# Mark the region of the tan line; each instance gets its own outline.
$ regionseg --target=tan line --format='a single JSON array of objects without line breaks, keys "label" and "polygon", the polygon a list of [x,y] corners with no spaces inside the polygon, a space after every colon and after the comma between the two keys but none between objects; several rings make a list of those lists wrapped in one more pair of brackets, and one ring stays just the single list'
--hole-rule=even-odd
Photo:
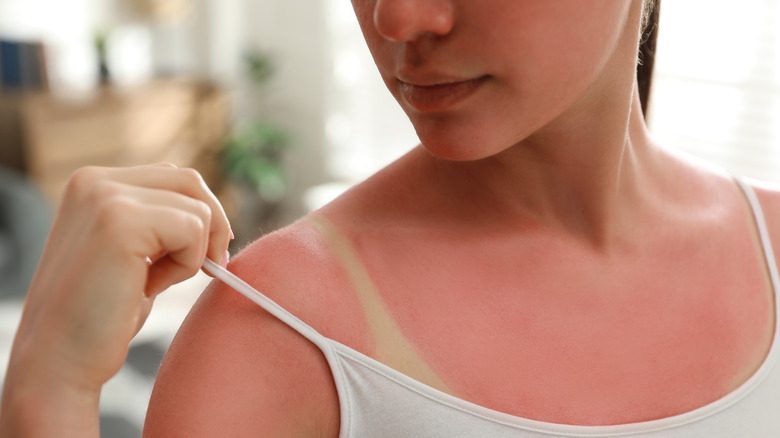
[{"label": "tan line", "polygon": [[427,385],[445,392],[451,393],[447,387],[436,374],[420,356],[412,343],[402,334],[399,327],[387,310],[383,300],[365,267],[347,238],[342,235],[333,224],[321,215],[312,214],[307,218],[324,239],[341,264],[347,275],[353,284],[362,306],[371,329],[376,345],[377,360]]}]

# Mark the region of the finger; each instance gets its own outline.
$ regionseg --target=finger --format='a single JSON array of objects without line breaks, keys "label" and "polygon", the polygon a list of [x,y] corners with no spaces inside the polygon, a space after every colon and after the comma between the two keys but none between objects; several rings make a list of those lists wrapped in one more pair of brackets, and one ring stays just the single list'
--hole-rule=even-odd
[{"label": "finger", "polygon": [[197,272],[199,268],[183,265],[178,261],[174,260],[168,253],[153,263],[150,267],[144,292],[147,297],[154,297],[169,288],[169,287],[193,277]]},{"label": "finger", "polygon": [[[202,219],[204,223],[210,224],[213,210],[205,202],[171,191],[132,186],[127,185],[123,190],[129,195],[145,203],[163,206],[168,206],[181,209],[199,215]],[[217,263],[225,265],[230,257],[226,248],[219,257],[215,257],[212,250],[207,256]],[[207,239],[210,249],[217,248],[221,248],[220,243],[213,244],[212,240],[218,236],[218,232],[209,225]],[[156,261],[166,254],[160,253],[148,257],[151,262]],[[213,277],[210,272],[203,270],[206,275]]]},{"label": "finger", "polygon": [[232,235],[228,220],[222,207],[218,200],[205,184],[199,174],[191,169],[180,169],[166,163],[161,164],[123,168],[109,168],[91,167],[83,168],[76,172],[71,179],[86,192],[100,192],[100,187],[112,182],[121,182],[129,185],[173,191],[195,198],[207,203],[212,211],[212,218],[209,229],[210,233],[209,246],[207,253],[209,257],[218,262],[222,259]]},{"label": "finger", "polygon": [[151,231],[151,235],[147,237],[147,246],[140,249],[150,254],[165,253],[149,266],[145,291],[148,296],[153,296],[170,286],[193,276],[199,269],[206,254],[208,237],[207,226],[200,216],[180,209],[164,206],[153,205],[146,207],[146,216],[139,226]]},{"label": "finger", "polygon": [[133,337],[135,337],[143,326],[148,318],[150,314],[154,304],[154,300],[155,296],[148,296],[141,302],[136,325]]},{"label": "finger", "polygon": [[209,204],[204,201],[176,192],[166,190],[134,186],[130,185],[122,184],[122,187],[116,190],[121,191],[122,196],[127,196],[144,205],[155,206],[169,207],[181,210],[199,216],[203,222],[207,227],[207,232],[206,237],[210,237],[211,224],[213,217],[213,210]]},{"label": "finger", "polygon": [[[121,223],[128,217],[120,212],[138,210],[134,197],[159,204],[176,205],[187,210],[197,212],[199,208],[193,210],[183,196],[205,203],[211,212],[211,220],[207,221],[209,236],[207,253],[209,257],[218,262],[223,259],[232,235],[224,210],[196,172],[192,171],[182,172],[170,164],[160,164],[127,168],[84,167],[76,171],[71,177],[66,188],[67,201],[62,205],[109,206],[102,211],[108,211],[108,230],[115,232],[122,230],[109,224],[116,224],[115,218]],[[69,217],[69,223],[87,223],[96,214],[100,214],[100,210],[90,213],[95,209],[70,208],[63,217]],[[131,191],[131,187],[145,188],[163,193],[169,192],[183,195],[175,202],[165,197],[140,196],[138,191]],[[127,201],[134,205],[128,210]],[[72,232],[64,237],[72,236]]]},{"label": "finger", "polygon": [[212,209],[212,218],[210,226],[210,233],[208,257],[218,262],[221,260],[232,236],[229,222],[222,206],[216,197],[206,185],[199,173],[193,169],[181,168],[166,164],[111,169],[112,177],[119,182],[142,187],[163,189],[180,193],[205,202]]},{"label": "finger", "polygon": [[[155,212],[161,212],[167,210],[152,210],[144,211],[144,207],[166,207],[182,211],[199,217],[204,226],[201,230],[202,235],[199,239],[208,245],[214,235],[210,225],[212,218],[212,211],[209,205],[203,201],[175,192],[165,190],[140,187],[113,182],[111,183],[123,186],[115,191],[121,192],[122,196],[133,200],[136,204],[140,204],[138,214],[158,221],[169,220],[165,214]],[[156,263],[166,255],[172,248],[160,248],[146,256],[150,265]],[[205,251],[198,263],[201,264],[206,255]]]}]

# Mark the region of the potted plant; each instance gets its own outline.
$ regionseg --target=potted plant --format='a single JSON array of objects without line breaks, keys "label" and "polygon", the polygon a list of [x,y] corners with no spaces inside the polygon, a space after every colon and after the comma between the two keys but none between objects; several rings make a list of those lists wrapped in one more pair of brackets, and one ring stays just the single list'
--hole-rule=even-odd
[{"label": "potted plant", "polygon": [[[255,237],[266,228],[276,228],[283,199],[287,193],[288,177],[283,161],[289,145],[289,134],[275,122],[254,114],[235,125],[227,137],[220,155],[220,164],[224,178],[234,186],[237,200],[233,202],[232,222],[237,244],[242,244]],[[268,56],[257,51],[252,51],[245,56],[244,61],[247,75],[256,101],[261,102],[263,93],[273,75],[273,64]]]}]

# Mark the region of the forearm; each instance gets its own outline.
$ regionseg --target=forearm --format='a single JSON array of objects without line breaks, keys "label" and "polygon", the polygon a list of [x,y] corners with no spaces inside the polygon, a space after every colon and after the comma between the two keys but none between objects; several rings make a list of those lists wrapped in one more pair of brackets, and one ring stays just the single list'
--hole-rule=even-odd
[{"label": "forearm", "polygon": [[0,438],[67,437],[99,437],[99,389],[76,388],[63,383],[61,379],[47,371],[42,372],[42,367],[35,363],[14,363],[12,358],[5,381],[0,408]]},{"label": "forearm", "polygon": [[99,433],[99,402],[101,386],[119,371],[127,356],[128,345],[147,317],[156,294],[197,273],[205,257],[220,261],[226,253],[231,234],[227,218],[218,201],[195,171],[167,164],[120,169],[89,167],[75,172],[68,182],[37,270],[27,294],[23,313],[11,354],[0,409],[0,438],[33,437],[97,437]]}]

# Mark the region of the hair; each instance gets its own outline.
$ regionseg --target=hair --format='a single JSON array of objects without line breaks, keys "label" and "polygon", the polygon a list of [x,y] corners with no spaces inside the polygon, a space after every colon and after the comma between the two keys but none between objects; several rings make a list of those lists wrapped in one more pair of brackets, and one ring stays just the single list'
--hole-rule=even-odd
[{"label": "hair", "polygon": [[642,32],[641,41],[639,47],[637,71],[637,80],[638,88],[642,110],[646,119],[651,87],[653,71],[659,20],[661,0],[643,0]]}]

